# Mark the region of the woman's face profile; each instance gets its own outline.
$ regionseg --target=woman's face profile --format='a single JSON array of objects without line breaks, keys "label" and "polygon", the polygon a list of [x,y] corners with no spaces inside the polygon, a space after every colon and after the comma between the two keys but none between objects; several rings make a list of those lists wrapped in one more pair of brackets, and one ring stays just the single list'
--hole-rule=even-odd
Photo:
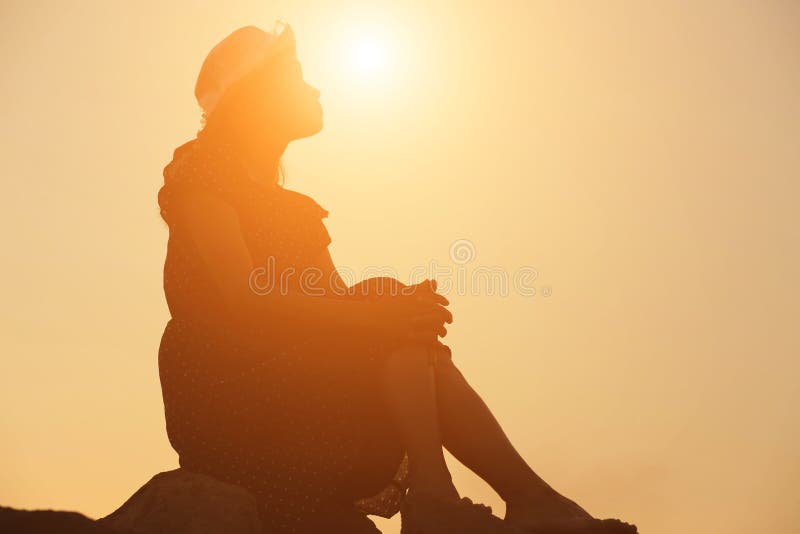
[{"label": "woman's face profile", "polygon": [[319,101],[320,91],[306,82],[303,78],[301,65],[294,55],[286,54],[276,58],[266,69],[259,73],[256,79],[256,92],[253,96],[263,107],[257,104],[263,111],[263,115],[257,118],[262,126],[269,132],[280,135],[286,141],[312,136],[320,131],[323,125],[323,112]]}]

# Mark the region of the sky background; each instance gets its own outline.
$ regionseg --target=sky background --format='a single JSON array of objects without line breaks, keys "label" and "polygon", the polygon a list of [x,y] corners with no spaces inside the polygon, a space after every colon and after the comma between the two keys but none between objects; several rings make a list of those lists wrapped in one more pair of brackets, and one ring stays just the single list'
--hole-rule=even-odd
[{"label": "sky background", "polygon": [[[0,396],[0,505],[75,510],[96,518],[112,512],[155,473],[177,467],[177,457],[166,439],[157,364],[159,339],[169,317],[161,284],[167,234],[155,198],[174,148],[195,136],[201,122],[192,88],[203,59],[212,46],[236,28],[252,23],[268,30],[277,16],[292,24],[306,80],[320,89],[326,124],[320,134],[291,144],[286,154],[287,187],[310,195],[328,210],[334,262],[361,277],[380,268],[406,281],[433,262],[450,270],[439,285],[454,281],[454,273],[490,267],[509,276],[535,268],[533,297],[511,286],[505,295],[486,286],[447,290],[455,320],[446,339],[457,363],[534,469],[557,489],[600,517],[622,517],[648,534],[795,532],[800,521],[800,382],[797,275],[800,271],[800,33],[800,3],[792,1],[520,2],[4,1],[0,4],[0,146],[3,175]],[[503,503],[486,484],[448,455],[455,482],[463,495],[490,505],[502,517]],[[455,242],[473,255],[460,264],[450,255]],[[377,522],[386,533],[399,533],[398,517]]]}]

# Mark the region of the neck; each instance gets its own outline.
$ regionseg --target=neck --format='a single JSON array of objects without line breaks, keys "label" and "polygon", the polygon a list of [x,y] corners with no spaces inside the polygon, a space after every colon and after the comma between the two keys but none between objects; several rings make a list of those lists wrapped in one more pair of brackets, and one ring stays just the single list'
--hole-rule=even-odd
[{"label": "neck", "polygon": [[254,139],[251,141],[246,141],[239,144],[239,149],[243,160],[250,174],[252,179],[265,185],[272,186],[278,184],[278,170],[281,157],[286,149],[287,143],[275,143],[266,141],[262,139]]},{"label": "neck", "polygon": [[251,133],[235,134],[222,134],[208,128],[200,133],[208,138],[224,140],[222,142],[232,146],[242,161],[253,180],[268,186],[275,186],[278,182],[278,171],[281,158],[289,142],[281,142],[271,138]]}]

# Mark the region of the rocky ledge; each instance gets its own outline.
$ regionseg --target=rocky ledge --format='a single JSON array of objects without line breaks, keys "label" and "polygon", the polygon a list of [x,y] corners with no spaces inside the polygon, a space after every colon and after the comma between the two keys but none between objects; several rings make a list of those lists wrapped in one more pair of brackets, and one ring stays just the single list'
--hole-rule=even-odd
[{"label": "rocky ledge", "polygon": [[0,532],[7,534],[181,534],[263,534],[255,499],[248,491],[240,487],[222,482],[208,476],[179,468],[155,475],[116,510],[108,516],[95,520],[76,512],[47,510],[18,510],[0,506]]}]

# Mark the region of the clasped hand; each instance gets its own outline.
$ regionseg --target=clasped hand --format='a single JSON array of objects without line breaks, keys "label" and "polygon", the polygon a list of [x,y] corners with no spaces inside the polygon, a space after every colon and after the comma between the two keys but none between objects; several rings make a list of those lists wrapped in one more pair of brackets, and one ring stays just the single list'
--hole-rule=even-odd
[{"label": "clasped hand", "polygon": [[437,285],[435,280],[426,280],[421,283],[403,287],[396,295],[384,296],[376,300],[376,319],[380,329],[385,331],[390,337],[398,339],[408,339],[422,341],[434,341],[441,345],[437,338],[446,336],[447,332],[445,324],[452,323],[453,318],[451,312],[444,307],[450,303],[447,299],[436,292]]}]

